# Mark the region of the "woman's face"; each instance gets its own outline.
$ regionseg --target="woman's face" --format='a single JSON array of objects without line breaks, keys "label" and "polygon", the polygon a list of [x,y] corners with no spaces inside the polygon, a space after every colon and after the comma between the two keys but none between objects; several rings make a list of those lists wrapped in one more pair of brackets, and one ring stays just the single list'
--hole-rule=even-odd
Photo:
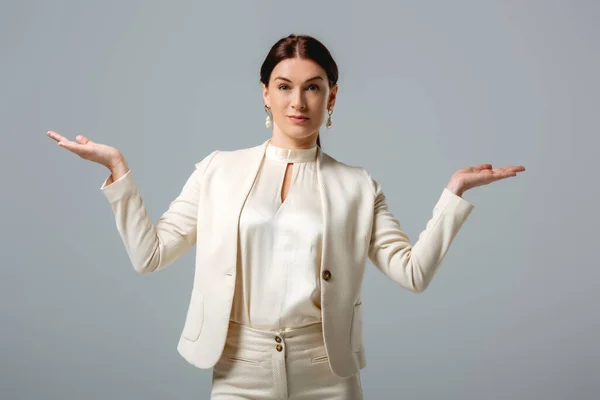
[{"label": "woman's face", "polygon": [[[268,105],[272,112],[273,128],[273,143],[283,146],[295,146],[310,147],[315,145],[319,130],[327,115],[327,110],[333,108],[337,91],[337,85],[330,89],[327,76],[325,70],[312,60],[297,58],[290,58],[279,62],[271,73],[268,89],[263,83],[263,96],[264,104]],[[299,120],[292,118],[292,116],[302,116],[306,118]]]}]

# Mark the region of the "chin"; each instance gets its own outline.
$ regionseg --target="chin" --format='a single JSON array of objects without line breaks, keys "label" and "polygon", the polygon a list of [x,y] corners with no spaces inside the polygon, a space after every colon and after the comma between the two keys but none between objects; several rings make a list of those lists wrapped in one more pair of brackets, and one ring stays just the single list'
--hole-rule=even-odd
[{"label": "chin", "polygon": [[307,137],[317,133],[319,129],[318,130],[318,126],[313,126],[315,125],[309,126],[291,125],[287,127],[286,131],[290,133],[290,135],[296,136]]},{"label": "chin", "polygon": [[317,131],[312,129],[308,129],[304,127],[293,127],[288,130],[284,133],[288,136],[295,139],[307,139],[313,136],[317,136]]}]

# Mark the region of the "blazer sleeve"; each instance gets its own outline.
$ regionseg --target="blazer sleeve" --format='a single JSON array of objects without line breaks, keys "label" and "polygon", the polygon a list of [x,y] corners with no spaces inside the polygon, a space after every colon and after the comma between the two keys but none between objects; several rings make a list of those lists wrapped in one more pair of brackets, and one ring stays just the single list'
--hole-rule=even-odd
[{"label": "blazer sleeve", "polygon": [[219,151],[214,151],[194,166],[194,170],[187,180],[178,196],[171,202],[168,208],[155,224],[150,220],[142,198],[130,170],[117,180],[107,185],[108,177],[100,188],[111,205],[116,221],[117,227],[130,260],[138,273],[147,274],[160,270],[172,263],[195,244],[197,232],[198,204],[201,178],[215,155]]},{"label": "blazer sleeve", "polygon": [[425,228],[420,234],[417,242],[412,245],[407,234],[403,231],[399,222],[389,210],[381,185],[367,172],[375,197],[373,215],[373,223],[368,254],[369,258],[377,268],[401,286],[417,293],[423,292],[429,285],[437,269],[442,262],[455,236],[470,214],[474,206],[463,198],[444,188],[433,210],[432,216],[427,223]]}]

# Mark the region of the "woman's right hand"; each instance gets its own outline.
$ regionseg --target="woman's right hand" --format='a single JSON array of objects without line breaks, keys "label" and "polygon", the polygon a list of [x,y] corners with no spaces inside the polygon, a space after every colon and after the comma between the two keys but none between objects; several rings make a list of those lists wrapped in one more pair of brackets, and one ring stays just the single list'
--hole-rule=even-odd
[{"label": "woman's right hand", "polygon": [[84,136],[80,135],[76,137],[77,142],[71,141],[59,134],[53,131],[48,131],[46,135],[58,142],[57,145],[64,148],[78,155],[82,158],[97,163],[106,167],[111,171],[115,171],[117,169],[123,169],[126,165],[125,159],[117,149],[106,145],[93,142]]}]

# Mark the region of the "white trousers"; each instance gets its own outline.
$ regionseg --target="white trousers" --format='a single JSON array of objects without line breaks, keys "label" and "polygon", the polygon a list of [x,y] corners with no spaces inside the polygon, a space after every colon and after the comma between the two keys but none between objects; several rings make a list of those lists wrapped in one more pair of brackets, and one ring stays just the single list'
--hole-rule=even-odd
[{"label": "white trousers", "polygon": [[360,378],[360,371],[348,378],[337,377],[330,369],[323,340],[322,324],[318,323],[304,327],[273,332],[255,329],[230,321],[225,347],[222,356],[213,369],[211,399],[218,400],[250,399],[265,400],[362,400],[363,396]]}]

